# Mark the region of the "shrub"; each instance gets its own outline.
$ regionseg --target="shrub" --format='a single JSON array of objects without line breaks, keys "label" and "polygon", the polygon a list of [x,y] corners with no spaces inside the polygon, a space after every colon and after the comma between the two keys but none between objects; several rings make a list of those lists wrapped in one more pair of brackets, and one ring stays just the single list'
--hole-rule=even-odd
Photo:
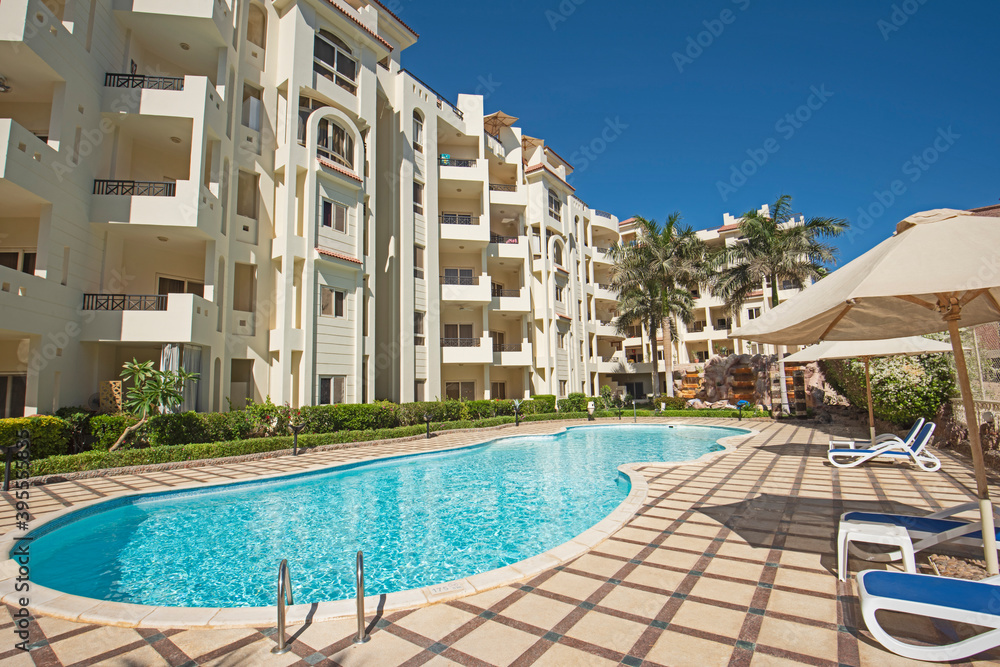
[{"label": "shrub", "polygon": [[153,415],[146,424],[147,437],[151,446],[155,447],[207,442],[213,439],[206,428],[204,415],[189,411],[182,413]]},{"label": "shrub", "polygon": [[205,413],[199,415],[205,434],[203,442],[219,442],[246,439],[251,438],[251,426],[240,411],[222,413]]},{"label": "shrub", "polygon": [[496,416],[514,416],[514,402],[510,399],[495,399],[491,401]]},{"label": "shrub", "polygon": [[465,403],[465,407],[469,420],[478,420],[494,417],[494,408],[493,401],[485,400],[474,400]]},{"label": "shrub", "polygon": [[[872,400],[875,417],[904,428],[908,427],[918,418],[932,419],[942,404],[955,394],[955,387],[951,359],[946,355],[922,355],[910,357],[896,357],[876,358],[871,360],[871,376]],[[827,360],[823,364],[825,376],[837,391],[847,397],[854,406],[867,410],[867,399],[864,366],[863,362],[856,360]]]},{"label": "shrub", "polygon": [[587,405],[589,400],[585,394],[577,392],[569,394],[566,399],[561,399],[558,403],[560,412],[566,411],[569,412],[587,412]]},{"label": "shrub", "polygon": [[535,413],[540,414],[545,414],[555,412],[556,402],[556,397],[553,395],[534,395],[532,400],[534,401]]},{"label": "shrub", "polygon": [[25,428],[30,434],[30,454],[32,459],[39,459],[57,455],[69,454],[70,449],[71,427],[67,422],[62,419],[52,416],[33,416],[27,417],[0,419],[0,446],[6,447],[16,445],[18,432]]},{"label": "shrub", "polygon": [[[134,425],[138,420],[130,415],[120,414],[111,415],[99,414],[91,417],[90,422],[90,448],[96,450],[108,450],[128,427]],[[132,434],[131,438],[123,444],[130,445],[138,443],[143,436],[142,429]]]}]

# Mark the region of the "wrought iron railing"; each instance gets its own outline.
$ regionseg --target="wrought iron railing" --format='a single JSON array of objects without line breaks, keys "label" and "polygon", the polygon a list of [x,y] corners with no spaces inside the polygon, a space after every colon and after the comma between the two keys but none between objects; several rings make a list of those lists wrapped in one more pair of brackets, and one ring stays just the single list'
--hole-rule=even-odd
[{"label": "wrought iron railing", "polygon": [[106,73],[105,82],[105,87],[128,88],[137,88],[157,90],[184,91],[184,77],[150,76],[138,74],[112,73]]},{"label": "wrought iron railing", "polygon": [[595,249],[594,250],[599,253],[606,254],[610,252],[612,248],[608,247],[603,247],[597,246],[593,248]]},{"label": "wrought iron railing", "polygon": [[175,183],[161,182],[151,182],[124,180],[95,179],[93,195],[147,196],[155,196],[170,197],[175,196]]},{"label": "wrought iron railing", "polygon": [[479,276],[440,276],[440,283],[444,285],[456,285],[473,286],[479,284]]},{"label": "wrought iron railing", "polygon": [[494,352],[522,352],[522,343],[494,343],[493,348]]},{"label": "wrought iron railing", "polygon": [[517,192],[517,185],[513,184],[495,184],[491,183],[489,186],[490,191],[507,192]]},{"label": "wrought iron railing", "polygon": [[490,243],[499,244],[515,244],[519,243],[519,237],[515,236],[506,236],[498,234],[491,233],[490,238]]},{"label": "wrought iron railing", "polygon": [[503,298],[514,298],[519,297],[521,293],[520,289],[511,289],[493,288],[491,292],[492,297]]},{"label": "wrought iron railing", "polygon": [[477,347],[481,347],[481,339],[477,338],[441,338],[441,347],[458,347],[462,348]]},{"label": "wrought iron railing", "polygon": [[599,210],[595,210],[595,214],[596,216],[610,219],[612,217],[610,213],[605,211]]},{"label": "wrought iron railing", "polygon": [[477,163],[477,159],[464,159],[439,156],[439,164],[442,166],[467,167],[465,168],[475,167]]},{"label": "wrought iron railing", "polygon": [[611,284],[603,283],[597,283],[597,287],[608,291],[613,291],[613,287]]},{"label": "wrought iron railing", "polygon": [[116,311],[166,311],[168,295],[128,295],[85,293],[83,301],[83,310]]},{"label": "wrought iron railing", "polygon": [[476,225],[479,225],[479,217],[468,214],[445,213],[439,216],[440,224]]},{"label": "wrought iron railing", "polygon": [[486,144],[489,149],[495,153],[503,157],[506,157],[506,151],[503,146],[503,145],[498,136],[490,134],[489,132],[484,132]]}]

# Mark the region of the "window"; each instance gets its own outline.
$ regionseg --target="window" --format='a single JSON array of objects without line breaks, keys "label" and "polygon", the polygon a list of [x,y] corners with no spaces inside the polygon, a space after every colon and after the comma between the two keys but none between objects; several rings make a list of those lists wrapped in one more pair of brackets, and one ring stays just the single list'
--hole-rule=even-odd
[{"label": "window", "polygon": [[237,210],[238,215],[256,220],[258,216],[258,191],[259,175],[241,170],[238,177]]},{"label": "window", "polygon": [[336,317],[344,317],[346,292],[325,286],[321,288],[321,311],[323,315],[328,315]]},{"label": "window", "polygon": [[324,405],[339,404],[345,402],[346,376],[332,376],[320,377],[319,384],[319,397],[318,404]]},{"label": "window", "polygon": [[29,274],[33,274],[35,269],[37,255],[35,251],[21,250],[5,250],[0,252],[0,265],[18,271]]},{"label": "window", "polygon": [[414,311],[414,345],[421,346],[425,344],[424,329],[424,325],[425,313],[420,311]]},{"label": "window", "polygon": [[422,153],[423,151],[423,120],[418,111],[414,109],[413,116],[413,144],[415,152]]},{"label": "window", "polygon": [[562,248],[560,243],[556,242],[553,248],[553,260],[555,264],[560,266],[563,265],[563,253]]},{"label": "window", "polygon": [[256,285],[256,266],[250,264],[236,263],[234,269],[233,310],[243,312],[254,312],[255,295]]},{"label": "window", "polygon": [[565,397],[567,393],[567,380],[559,380],[559,394],[561,397]]},{"label": "window", "polygon": [[425,390],[426,380],[415,380],[414,395],[414,400],[417,402],[425,402]]},{"label": "window", "polygon": [[636,400],[644,398],[645,394],[642,382],[627,383],[624,384],[626,393],[632,396]]},{"label": "window", "polygon": [[0,418],[9,418],[20,417],[24,415],[26,392],[26,375],[0,375]]},{"label": "window", "polygon": [[761,316],[761,309],[758,307],[754,308],[749,308],[747,312],[748,316],[748,320],[753,320]]},{"label": "window", "polygon": [[357,62],[351,57],[352,51],[344,41],[331,33],[321,29],[314,39],[314,72],[332,81],[352,94],[356,94],[356,80]]},{"label": "window", "polygon": [[447,382],[445,385],[445,394],[448,399],[457,400],[475,400],[475,382],[471,381],[463,381],[461,382]]},{"label": "window", "polygon": [[563,301],[563,287],[559,286],[555,286],[555,299],[558,303]]},{"label": "window", "polygon": [[455,285],[478,285],[478,278],[473,275],[473,269],[469,268],[445,268],[442,284]]},{"label": "window", "polygon": [[413,209],[415,213],[422,215],[424,214],[423,205],[424,185],[414,181],[413,186]]},{"label": "window", "polygon": [[506,382],[491,382],[491,399],[506,400]]},{"label": "window", "polygon": [[558,221],[561,221],[561,213],[562,203],[557,194],[553,191],[549,189],[548,194],[549,213],[552,218]]},{"label": "window", "polygon": [[346,233],[347,229],[347,207],[342,204],[323,199],[322,222],[322,227],[332,228],[338,232]]},{"label": "window", "polygon": [[422,279],[425,277],[424,272],[424,262],[425,248],[416,244],[414,247],[414,277]]},{"label": "window", "polygon": [[781,290],[802,289],[802,283],[797,279],[787,279],[782,281],[780,288]]},{"label": "window", "polygon": [[354,139],[343,127],[336,122],[327,118],[319,120],[317,140],[317,150],[323,156],[350,169],[354,169]]},{"label": "window", "polygon": [[262,106],[262,90],[244,82],[243,91],[242,125],[251,129],[259,132],[261,128]]},{"label": "window", "polygon": [[628,328],[627,334],[629,338],[640,338],[642,335],[642,329],[641,325],[633,325]]},{"label": "window", "polygon": [[567,334],[564,332],[558,332],[557,336],[558,342],[558,347],[561,349],[565,349],[566,347]]},{"label": "window", "polygon": [[255,4],[251,4],[248,13],[248,26],[246,39],[253,44],[261,48],[265,48],[266,28],[266,14],[263,8]]},{"label": "window", "polygon": [[158,289],[157,294],[164,295],[175,293],[188,293],[200,296],[204,296],[204,286],[203,282],[165,277],[158,277]]}]

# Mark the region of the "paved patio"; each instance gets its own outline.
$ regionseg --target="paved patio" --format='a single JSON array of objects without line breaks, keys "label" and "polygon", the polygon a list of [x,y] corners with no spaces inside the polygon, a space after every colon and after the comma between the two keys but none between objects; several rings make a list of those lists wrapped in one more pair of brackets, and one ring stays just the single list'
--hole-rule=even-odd
[{"label": "paved patio", "polygon": [[[829,428],[756,422],[760,433],[737,450],[706,463],[653,465],[640,469],[649,481],[648,501],[625,527],[579,558],[518,583],[420,609],[369,616],[372,640],[363,646],[352,646],[353,624],[350,620],[291,627],[293,652],[280,657],[268,653],[275,643],[275,628],[162,630],[96,626],[43,617],[33,619],[31,653],[15,650],[10,608],[1,613],[0,665],[421,665],[425,664],[502,665],[872,665],[914,664],[884,651],[862,627],[853,581],[838,583],[833,539],[838,514],[849,509],[930,511],[969,500],[975,487],[969,466],[946,452],[941,473],[922,473],[899,465],[835,471],[824,459]],[[32,511],[39,515],[81,502],[134,490],[157,490],[198,481],[206,483],[308,469],[370,457],[460,445],[496,437],[492,434],[448,433],[434,439],[246,463],[59,483],[39,488],[32,495]],[[895,618],[904,635],[937,642],[949,628]],[[4,533],[14,526],[9,494],[3,494],[0,527]],[[523,424],[520,433],[547,433],[567,423]],[[1000,651],[991,651],[966,664],[1000,664]],[[687,423],[735,425],[731,420],[683,420]],[[862,564],[851,561],[852,573]]]}]

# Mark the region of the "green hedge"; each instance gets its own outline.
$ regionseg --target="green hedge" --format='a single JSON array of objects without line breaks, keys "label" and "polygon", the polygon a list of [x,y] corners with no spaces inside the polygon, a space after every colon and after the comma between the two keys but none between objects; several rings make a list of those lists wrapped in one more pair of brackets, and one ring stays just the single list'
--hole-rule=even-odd
[{"label": "green hedge", "polygon": [[0,446],[7,447],[16,445],[18,432],[25,428],[30,434],[30,454],[32,459],[41,458],[65,454],[69,452],[71,429],[68,423],[62,419],[52,416],[30,416],[32,417],[10,418],[0,420]]},{"label": "green hedge", "polygon": [[556,399],[555,395],[550,395],[538,394],[533,397],[535,404],[535,412],[539,414],[546,414],[555,412],[556,406]]}]

